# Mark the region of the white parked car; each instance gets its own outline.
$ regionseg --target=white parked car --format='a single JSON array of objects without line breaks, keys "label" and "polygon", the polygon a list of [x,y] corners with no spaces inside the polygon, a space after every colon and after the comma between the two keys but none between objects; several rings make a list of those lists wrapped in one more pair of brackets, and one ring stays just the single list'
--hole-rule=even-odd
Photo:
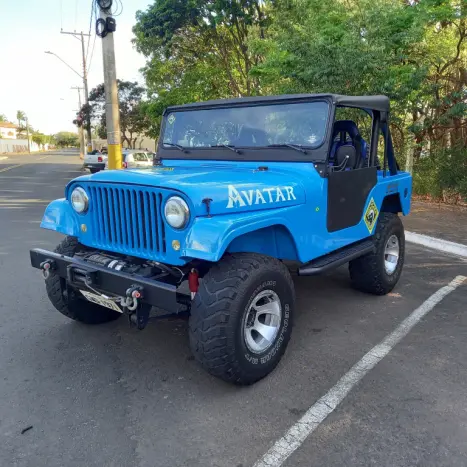
[{"label": "white parked car", "polygon": [[100,152],[99,150],[94,150],[89,153],[86,153],[84,157],[84,168],[89,169],[91,173],[95,173],[105,168],[108,157],[108,155]]},{"label": "white parked car", "polygon": [[[122,150],[122,164],[123,168],[127,169],[138,168],[143,168],[152,167],[153,163],[153,153],[148,151],[140,150]],[[106,160],[105,167],[106,171],[108,168],[108,160]]]}]

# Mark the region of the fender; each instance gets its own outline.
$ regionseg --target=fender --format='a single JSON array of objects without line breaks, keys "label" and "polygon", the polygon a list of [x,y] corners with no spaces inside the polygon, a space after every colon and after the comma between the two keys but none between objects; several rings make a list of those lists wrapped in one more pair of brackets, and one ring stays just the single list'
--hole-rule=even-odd
[{"label": "fender", "polygon": [[[268,210],[245,213],[222,215],[211,217],[200,217],[196,218],[187,235],[183,255],[186,257],[199,259],[214,262],[218,261],[226,251],[241,251],[241,243],[229,250],[230,245],[242,236],[265,228],[280,227],[280,240],[288,240],[287,250],[297,256],[297,250],[293,233],[288,229],[285,212],[288,218],[293,210],[301,206],[275,209],[274,212]],[[274,256],[276,249],[276,245],[263,240],[262,253]]]},{"label": "fender", "polygon": [[409,173],[400,171],[397,175],[384,177],[382,171],[378,171],[378,183],[372,191],[369,198],[373,195],[380,211],[395,212],[393,213],[401,212],[405,217],[410,213],[412,189],[412,178]]},{"label": "fender", "polygon": [[79,234],[79,227],[75,212],[68,201],[64,198],[63,198],[52,201],[47,207],[40,225],[41,229],[42,228],[59,232],[63,234],[77,237]]}]

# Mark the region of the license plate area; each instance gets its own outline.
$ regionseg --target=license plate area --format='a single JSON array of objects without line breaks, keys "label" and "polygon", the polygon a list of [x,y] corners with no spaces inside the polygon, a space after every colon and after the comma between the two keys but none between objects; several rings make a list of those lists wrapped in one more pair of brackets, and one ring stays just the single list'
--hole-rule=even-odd
[{"label": "license plate area", "polygon": [[115,301],[103,298],[102,296],[87,291],[81,290],[80,289],[81,294],[89,301],[96,304],[113,310],[120,313],[123,313],[123,311],[120,307]]}]

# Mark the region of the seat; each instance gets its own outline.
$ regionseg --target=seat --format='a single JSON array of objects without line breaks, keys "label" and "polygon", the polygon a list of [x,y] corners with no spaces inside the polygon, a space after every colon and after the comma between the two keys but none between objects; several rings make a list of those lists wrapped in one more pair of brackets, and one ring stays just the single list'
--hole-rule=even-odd
[{"label": "seat", "polygon": [[330,165],[337,166],[339,165],[336,160],[336,156],[338,152],[342,153],[342,151],[338,151],[341,147],[350,145],[354,147],[356,155],[355,162],[352,166],[347,166],[347,169],[360,168],[365,165],[367,157],[367,144],[360,134],[357,125],[352,120],[339,120],[334,123],[332,139],[333,142],[330,153]]},{"label": "seat", "polygon": [[342,144],[337,150],[335,155],[334,164],[334,170],[341,171],[351,170],[357,167],[358,158],[357,157],[357,153],[354,145],[350,143]]}]

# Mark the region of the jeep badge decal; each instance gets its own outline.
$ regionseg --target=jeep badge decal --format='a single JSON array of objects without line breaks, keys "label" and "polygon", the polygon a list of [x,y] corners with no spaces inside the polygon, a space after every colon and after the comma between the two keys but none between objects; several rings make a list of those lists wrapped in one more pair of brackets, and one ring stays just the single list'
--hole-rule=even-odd
[{"label": "jeep badge decal", "polygon": [[371,234],[376,223],[379,213],[378,209],[375,203],[373,198],[372,197],[365,213],[364,218],[365,223],[368,229],[370,234]]},{"label": "jeep badge decal", "polygon": [[233,185],[228,185],[228,195],[229,199],[226,207],[228,208],[249,206],[254,205],[275,203],[287,201],[296,200],[293,187],[289,186],[264,188],[260,189],[239,190]]}]

